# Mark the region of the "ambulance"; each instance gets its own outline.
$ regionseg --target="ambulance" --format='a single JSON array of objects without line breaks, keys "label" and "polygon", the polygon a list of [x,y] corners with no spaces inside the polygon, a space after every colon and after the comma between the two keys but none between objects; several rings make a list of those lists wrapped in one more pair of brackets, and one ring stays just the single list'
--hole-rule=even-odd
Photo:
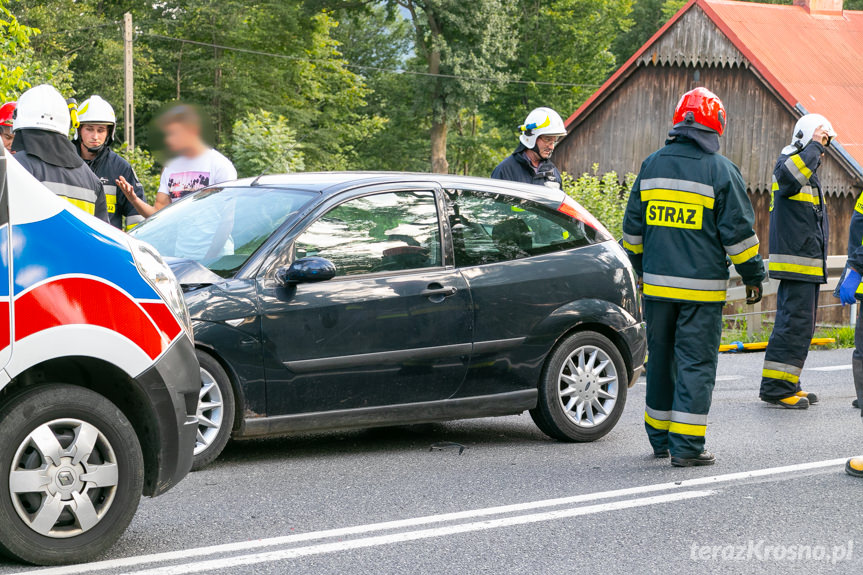
[{"label": "ambulance", "polygon": [[142,496],[162,495],[184,477],[191,467],[197,431],[196,409],[202,382],[181,287],[156,250],[83,212],[45,188],[0,147],[0,287],[0,552],[18,560],[43,565],[85,562],[99,555],[112,545],[130,524]]}]

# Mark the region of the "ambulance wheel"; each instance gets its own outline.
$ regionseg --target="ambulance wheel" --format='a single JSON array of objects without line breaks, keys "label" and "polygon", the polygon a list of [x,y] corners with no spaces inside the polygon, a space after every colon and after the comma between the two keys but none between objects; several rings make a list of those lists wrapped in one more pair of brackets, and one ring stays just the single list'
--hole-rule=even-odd
[{"label": "ambulance wheel", "polygon": [[196,354],[200,363],[201,385],[197,414],[199,422],[194,454],[193,471],[203,469],[219,456],[230,438],[235,414],[235,404],[233,390],[229,379],[224,369],[213,357],[197,349]]},{"label": "ambulance wheel", "polygon": [[539,387],[539,399],[537,407],[529,412],[535,423],[548,436],[562,441],[589,442],[603,437],[615,426],[623,411],[627,394],[627,373],[624,361],[618,349],[608,338],[596,332],[584,331],[570,336],[557,345],[546,362]]},{"label": "ambulance wheel", "polygon": [[144,466],[141,448],[135,431],[123,412],[105,397],[87,389],[69,385],[49,384],[18,394],[0,411],[0,550],[12,558],[32,564],[49,565],[86,562],[100,555],[113,545],[126,529],[136,512],[143,488]]}]

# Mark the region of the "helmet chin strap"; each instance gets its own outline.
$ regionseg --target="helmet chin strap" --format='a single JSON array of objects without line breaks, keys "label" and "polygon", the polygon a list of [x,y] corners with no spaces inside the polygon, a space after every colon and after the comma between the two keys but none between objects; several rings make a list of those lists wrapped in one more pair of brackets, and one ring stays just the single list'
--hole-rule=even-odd
[{"label": "helmet chin strap", "polygon": [[103,144],[97,147],[90,147],[85,145],[84,147],[92,154],[96,154],[100,152],[105,146],[104,142]]}]

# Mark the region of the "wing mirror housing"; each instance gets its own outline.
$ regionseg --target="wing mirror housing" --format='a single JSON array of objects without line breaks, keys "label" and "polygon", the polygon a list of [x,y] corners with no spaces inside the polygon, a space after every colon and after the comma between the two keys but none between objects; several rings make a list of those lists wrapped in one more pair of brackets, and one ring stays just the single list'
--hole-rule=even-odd
[{"label": "wing mirror housing", "polygon": [[318,257],[305,257],[295,261],[288,267],[283,267],[278,270],[276,274],[276,278],[279,284],[283,286],[287,286],[302,283],[312,283],[330,280],[336,276],[336,266],[330,261],[324,258]]}]

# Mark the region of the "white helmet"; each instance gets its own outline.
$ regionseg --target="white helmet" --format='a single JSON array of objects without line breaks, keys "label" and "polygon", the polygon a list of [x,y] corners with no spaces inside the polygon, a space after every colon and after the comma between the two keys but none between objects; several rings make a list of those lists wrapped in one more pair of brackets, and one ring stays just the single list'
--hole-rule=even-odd
[{"label": "white helmet", "polygon": [[544,107],[540,107],[535,109],[529,113],[523,125],[519,127],[521,131],[520,142],[527,148],[532,150],[535,146],[537,137],[542,135],[565,136],[567,132],[563,121],[556,111],[550,108]]},{"label": "white helmet", "polygon": [[71,119],[69,108],[65,99],[53,86],[43,84],[25,91],[18,100],[15,118],[13,122],[13,131],[24,129],[36,129],[55,132],[67,137],[70,129]]},{"label": "white helmet", "polygon": [[830,139],[831,140],[837,136],[832,127],[831,123],[823,116],[819,114],[806,114],[799,119],[794,128],[791,145],[785,147],[782,151],[783,154],[788,155],[796,154],[809,144],[815,131],[818,127],[822,126]]},{"label": "white helmet", "polygon": [[[105,100],[97,95],[93,95],[82,103],[78,110],[78,118],[79,124],[91,124],[106,125],[110,126],[108,136],[105,141],[105,145],[110,145],[113,141],[116,123],[116,116],[113,107]],[[72,139],[78,140],[79,134],[77,129]]]}]

